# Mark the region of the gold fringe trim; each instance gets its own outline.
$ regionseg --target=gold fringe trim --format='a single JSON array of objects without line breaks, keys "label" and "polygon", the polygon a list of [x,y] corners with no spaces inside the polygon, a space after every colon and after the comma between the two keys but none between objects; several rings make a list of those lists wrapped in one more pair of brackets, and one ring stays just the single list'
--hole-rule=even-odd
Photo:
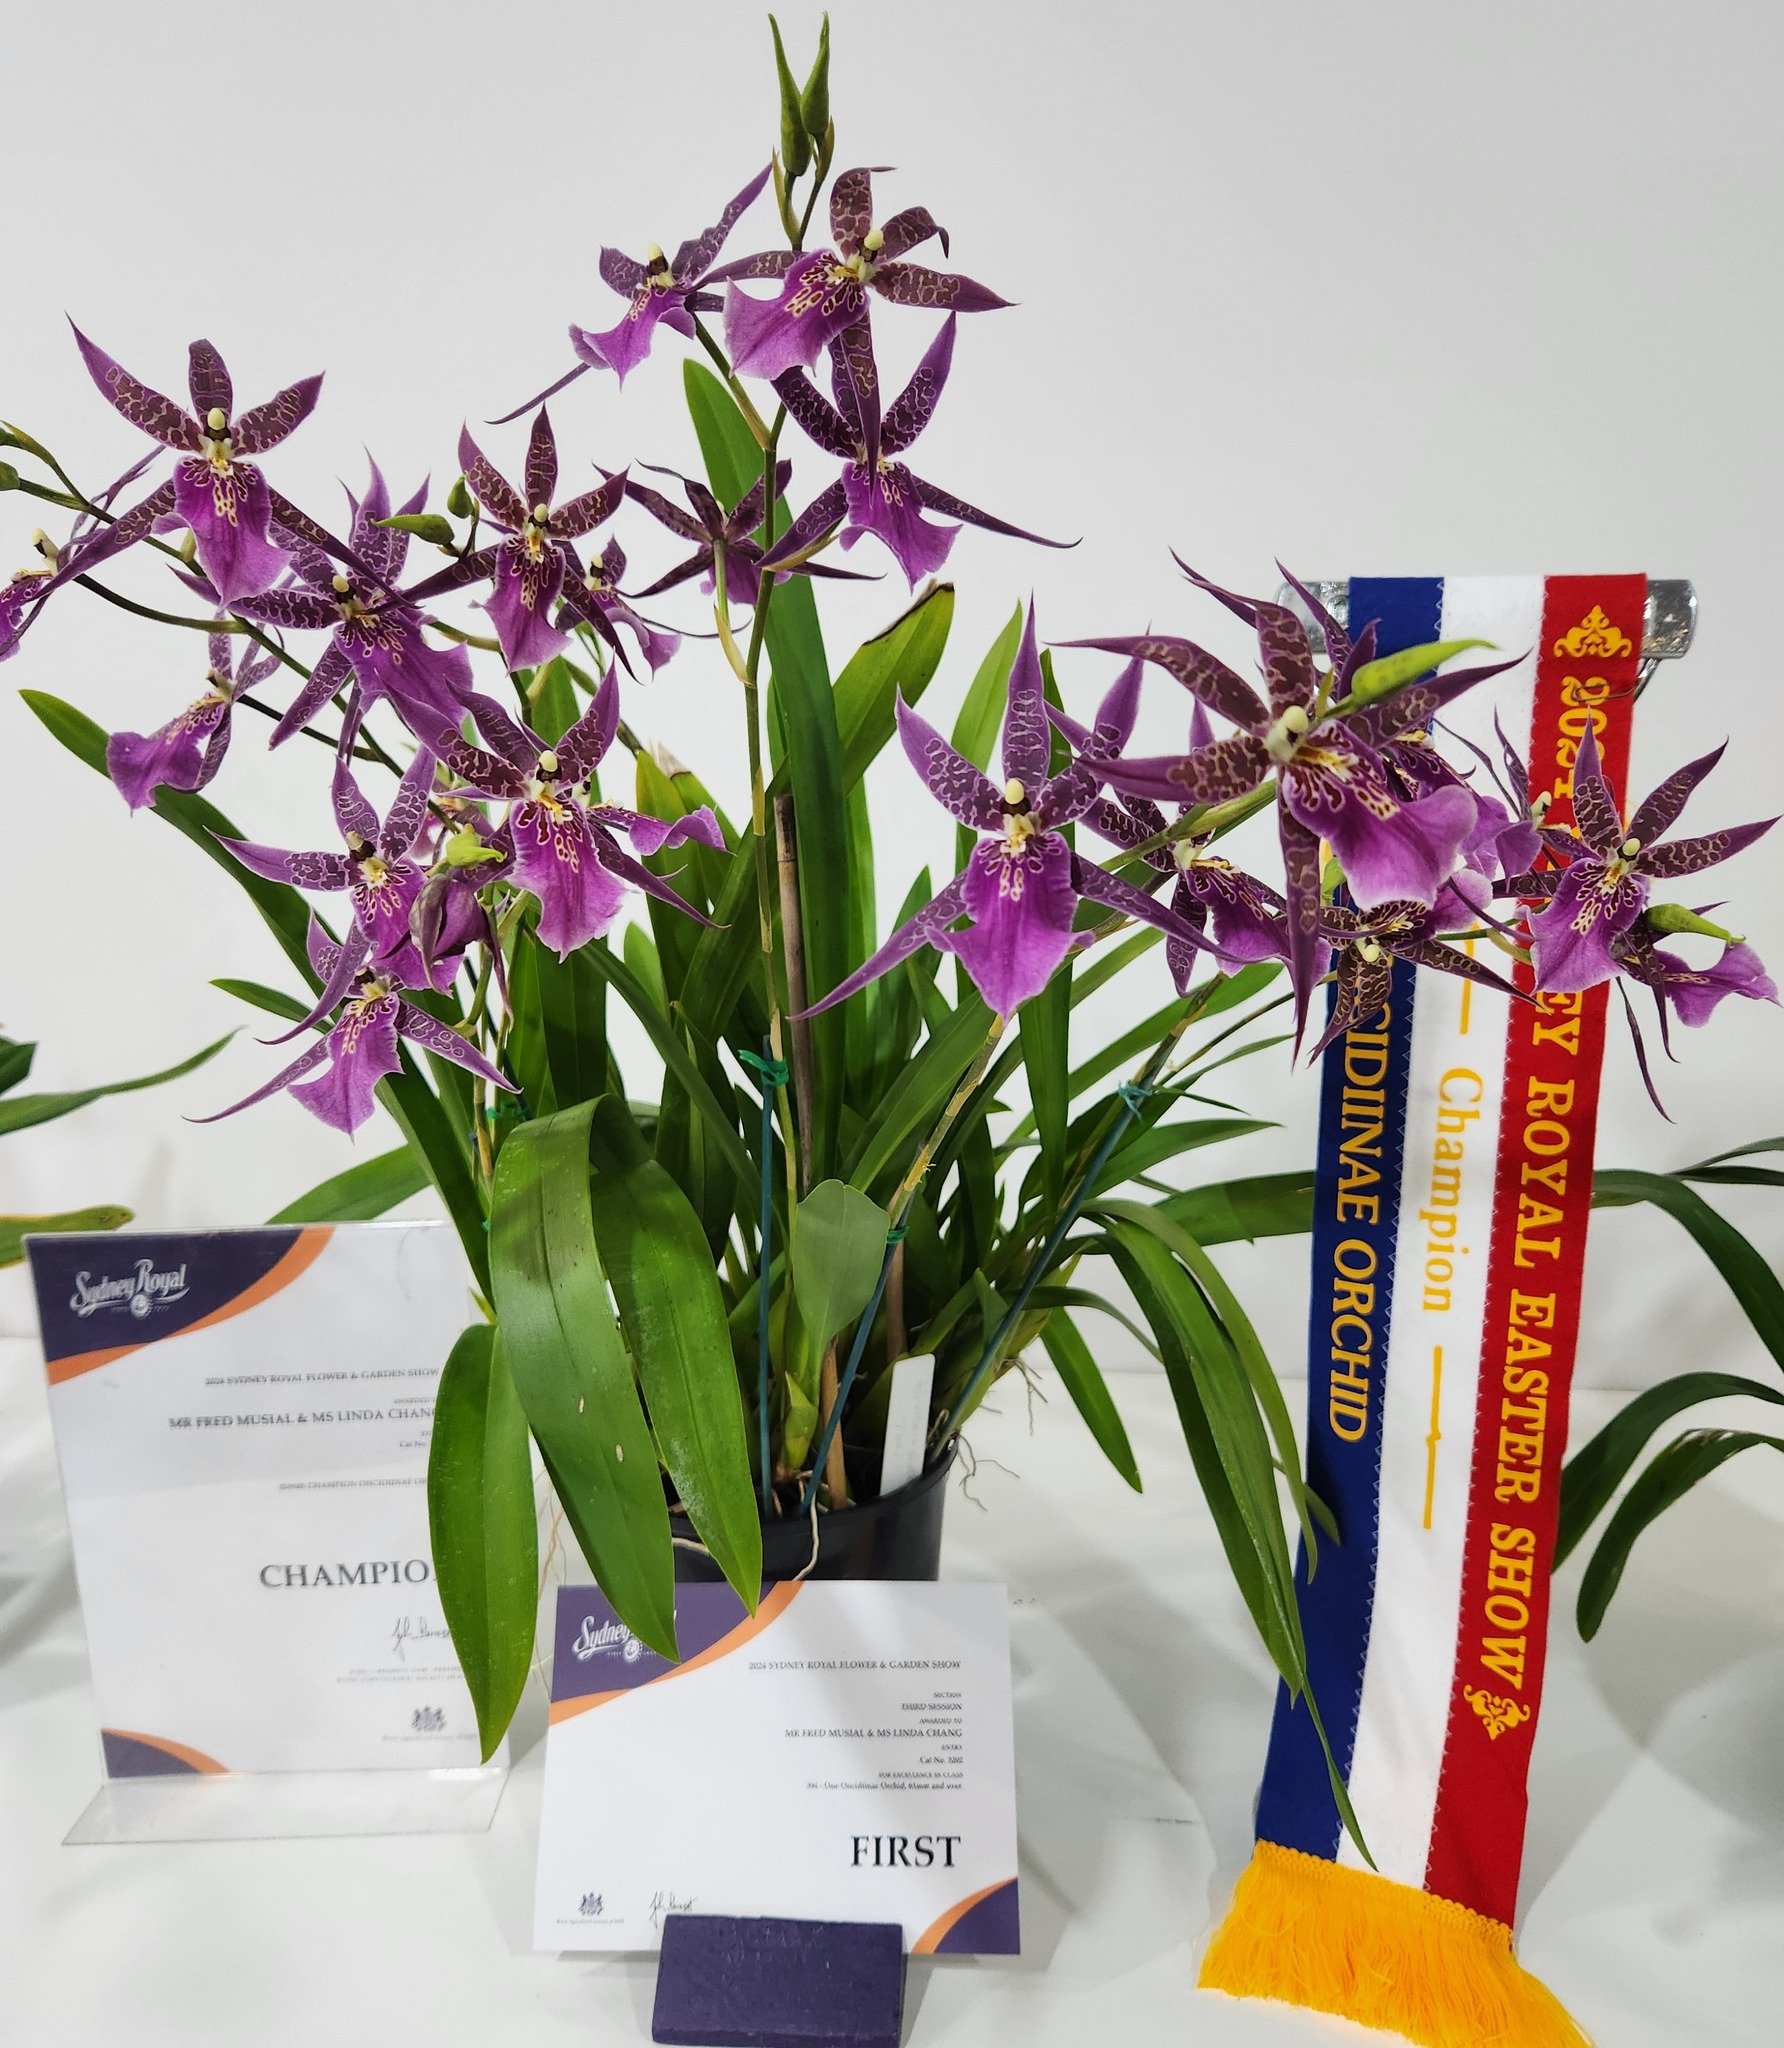
[{"label": "gold fringe trim", "polygon": [[1231,1910],[1206,1951],[1199,1980],[1205,1988],[1308,2007],[1401,2035],[1424,2048],[1590,2048],[1589,2040],[1550,1991],[1516,1962],[1510,1928],[1452,1901],[1352,1868],[1261,1840],[1237,1886]]}]

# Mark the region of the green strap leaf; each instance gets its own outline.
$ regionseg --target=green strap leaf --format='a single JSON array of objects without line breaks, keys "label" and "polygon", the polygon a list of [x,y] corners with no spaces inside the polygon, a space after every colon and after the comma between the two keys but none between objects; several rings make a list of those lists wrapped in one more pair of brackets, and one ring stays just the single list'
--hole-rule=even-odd
[{"label": "green strap leaf", "polygon": [[625,1625],[663,1656],[676,1656],[671,1537],[658,1457],[639,1400],[632,1363],[607,1296],[607,1278],[594,1233],[589,1191],[589,1154],[594,1103],[586,1103],[516,1127],[498,1155],[492,1193],[490,1260],[494,1299],[508,1368],[566,1517],[598,1581]]},{"label": "green strap leaf", "polygon": [[1203,1246],[1311,1232],[1315,1174],[1309,1170],[1243,1178],[1184,1191],[1158,1205],[1161,1212],[1182,1225]]},{"label": "green strap leaf", "polygon": [[845,785],[852,788],[895,734],[895,698],[901,694],[914,707],[935,675],[947,643],[955,610],[955,592],[950,584],[928,586],[892,624],[862,644],[837,676],[834,694]]},{"label": "green strap leaf", "polygon": [[1784,1367],[1784,1286],[1753,1244],[1695,1191],[1676,1176],[1627,1170],[1604,1170],[1594,1176],[1593,1206],[1621,1206],[1645,1201],[1667,1212],[1693,1237],[1722,1276],[1755,1331],[1775,1361]]},{"label": "green strap leaf", "polygon": [[1660,1451],[1634,1482],[1608,1523],[1603,1536],[1583,1575],[1576,1609],[1579,1631],[1588,1641],[1598,1632],[1637,1539],[1660,1515],[1732,1457],[1751,1447],[1768,1447],[1784,1452],[1784,1438],[1744,1431],[1704,1430],[1685,1433]]},{"label": "green strap leaf", "polygon": [[448,1357],[435,1398],[427,1483],[431,1546],[441,1603],[471,1695],[485,1762],[494,1753],[519,1704],[532,1658],[538,1590],[537,1524],[526,1420],[494,1329],[480,1323],[464,1330]]},{"label": "green strap leaf", "polygon": [[896,1078],[865,1123],[858,1148],[847,1173],[852,1186],[870,1192],[901,1163],[920,1132],[932,1126],[992,1026],[992,1013],[976,994],[969,995]]},{"label": "green strap leaf", "polygon": [[1111,1464],[1134,1491],[1144,1490],[1129,1438],[1105,1381],[1081,1333],[1066,1313],[1055,1313],[1049,1316],[1041,1332],[1043,1344],[1073,1403]]},{"label": "green strap leaf", "polygon": [[[669,1071],[686,1091],[696,1111],[705,1119],[711,1136],[745,1190],[753,1185],[754,1168],[731,1115],[723,1106],[701,1072],[675,1023],[666,1018],[643,983],[621,960],[604,948],[590,947],[581,954],[598,974],[613,986],[644,1027]],[[689,1023],[685,1013],[678,1013],[684,1028]]]},{"label": "green strap leaf", "polygon": [[1639,1393],[1569,1460],[1564,1469],[1555,1562],[1563,1563],[1607,1505],[1658,1429],[1673,1417],[1702,1401],[1742,1396],[1784,1406],[1784,1389],[1743,1376],[1713,1370],[1680,1374]]},{"label": "green strap leaf", "polygon": [[305,1224],[362,1221],[377,1218],[429,1185],[425,1162],[407,1145],[362,1161],[316,1185],[267,1220],[272,1224]]},{"label": "green strap leaf", "polygon": [[1069,1033],[1071,1014],[1072,965],[1069,959],[1044,989],[1021,1007],[1018,1022],[1020,1048],[1029,1083],[1034,1124],[1039,1143],[1042,1189],[1048,1207],[1055,1208],[1062,1198],[1067,1167],[1066,1134],[1069,1115]]},{"label": "green strap leaf", "polygon": [[35,1042],[21,1042],[0,1036],[0,1093],[6,1092],[28,1076],[37,1048]]},{"label": "green strap leaf", "polygon": [[836,1335],[859,1316],[875,1290],[886,1249],[890,1219],[884,1209],[859,1190],[833,1178],[814,1187],[799,1204],[792,1253],[792,1277],[802,1319],[815,1350],[821,1352]]},{"label": "green strap leaf", "polygon": [[233,1031],[180,1062],[153,1074],[119,1082],[70,1091],[12,1096],[0,1101],[0,1136],[67,1115],[105,1097],[132,1092],[167,1083],[195,1070],[220,1052],[234,1036]]},{"label": "green strap leaf", "polygon": [[24,1255],[23,1239],[26,1235],[108,1231],[116,1230],[132,1220],[133,1211],[118,1205],[98,1205],[78,1210],[44,1215],[0,1215],[0,1268],[18,1264]]},{"label": "green strap leaf", "polygon": [[724,1305],[706,1233],[687,1197],[646,1147],[623,1102],[607,1096],[595,1105],[591,1133],[593,1231],[636,1366],[657,1446],[683,1508],[726,1577],[750,1611],[754,1611],[762,1577],[761,1529],[747,1447],[746,1422]]}]

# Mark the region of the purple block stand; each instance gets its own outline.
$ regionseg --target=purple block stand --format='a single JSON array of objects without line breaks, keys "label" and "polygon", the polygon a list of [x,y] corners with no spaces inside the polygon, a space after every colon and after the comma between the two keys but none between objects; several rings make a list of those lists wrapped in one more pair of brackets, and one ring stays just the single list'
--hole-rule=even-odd
[{"label": "purple block stand", "polygon": [[654,2042],[680,2048],[899,2048],[902,2032],[905,1962],[902,1931],[897,1924],[671,1914],[664,1919],[652,2034]]}]

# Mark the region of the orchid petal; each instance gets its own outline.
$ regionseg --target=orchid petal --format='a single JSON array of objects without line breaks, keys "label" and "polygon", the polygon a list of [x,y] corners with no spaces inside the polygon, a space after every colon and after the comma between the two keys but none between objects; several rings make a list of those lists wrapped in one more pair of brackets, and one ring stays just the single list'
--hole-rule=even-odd
[{"label": "orchid petal", "polygon": [[950,938],[950,947],[991,1008],[1006,1017],[1043,989],[1074,945],[1073,920],[1078,899],[1071,851],[1057,834],[1039,833],[1017,846],[995,838],[979,842],[964,871],[963,905],[971,924]]},{"label": "orchid petal", "polygon": [[468,488],[497,525],[507,531],[517,533],[526,524],[528,509],[518,494],[484,454],[466,428],[461,430],[458,452],[459,463]]},{"label": "orchid petal", "polygon": [[1248,732],[1261,733],[1270,723],[1267,707],[1252,688],[1230,668],[1193,642],[1174,636],[1145,635],[1070,641],[1063,645],[1091,648],[1151,662],[1161,667],[1211,710]]},{"label": "orchid petal", "polygon": [[906,703],[901,691],[894,702],[901,743],[909,760],[936,799],[962,824],[979,831],[999,831],[1005,822],[1000,794],[986,775],[954,748],[942,735]]},{"label": "orchid petal", "polygon": [[1642,873],[1660,879],[1676,879],[1693,874],[1733,856],[1769,832],[1778,821],[1774,818],[1693,837],[1675,840],[1646,848],[1638,859]]},{"label": "orchid petal", "polygon": [[458,1031],[423,1011],[409,1001],[398,998],[396,1013],[396,1027],[400,1034],[426,1051],[468,1070],[493,1086],[510,1093],[519,1093],[517,1085],[503,1074]]},{"label": "orchid petal", "polygon": [[1595,725],[1589,720],[1582,736],[1572,774],[1571,797],[1574,821],[1583,838],[1596,854],[1605,857],[1614,854],[1626,835],[1616,801],[1603,775]]},{"label": "orchid petal", "polygon": [[811,440],[831,455],[847,460],[854,459],[856,451],[855,438],[839,411],[821,393],[804,370],[795,368],[785,372],[774,380],[773,387],[791,416]]},{"label": "orchid petal", "polygon": [[349,684],[352,674],[351,665],[338,640],[331,640],[298,695],[276,724],[268,746],[277,748],[309,722],[317,712]]},{"label": "orchid petal", "polygon": [[235,413],[231,379],[220,354],[208,340],[199,339],[190,344],[188,381],[194,414],[198,420],[205,421],[213,410],[220,412],[227,423]]},{"label": "orchid petal", "polygon": [[524,479],[529,513],[541,505],[549,507],[555,494],[558,475],[558,459],[555,436],[546,410],[542,405],[533,423],[525,459]]},{"label": "orchid petal", "polygon": [[427,822],[429,800],[435,780],[436,761],[431,749],[421,746],[402,776],[378,837],[379,850],[389,860],[408,854],[420,837]]},{"label": "orchid petal", "polygon": [[868,279],[872,288],[891,302],[902,307],[973,312],[1006,308],[1012,303],[972,279],[907,262],[882,262],[873,268]]},{"label": "orchid petal", "polygon": [[847,1000],[870,983],[888,973],[927,944],[944,951],[953,951],[953,937],[949,928],[963,916],[966,874],[958,875],[888,938],[863,966],[818,1001],[797,1015],[801,1017],[816,1015]]},{"label": "orchid petal", "polygon": [[200,427],[179,405],[131,376],[121,365],[90,341],[77,327],[72,330],[90,375],[104,396],[126,420],[168,447],[195,452],[203,440]]},{"label": "orchid petal", "polygon": [[273,398],[251,409],[232,424],[231,438],[236,452],[245,456],[261,453],[285,440],[315,407],[319,397],[324,378],[319,374],[304,378],[277,393]]}]

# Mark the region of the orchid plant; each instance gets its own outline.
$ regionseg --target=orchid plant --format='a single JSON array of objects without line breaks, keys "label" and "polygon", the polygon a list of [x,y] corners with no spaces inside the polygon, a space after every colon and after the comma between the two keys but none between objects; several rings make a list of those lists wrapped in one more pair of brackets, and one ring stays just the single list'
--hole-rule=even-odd
[{"label": "orchid plant", "polygon": [[[374,1214],[431,1182],[462,1240],[486,1316],[444,1365],[429,1494],[441,1594],[491,1748],[518,1703],[531,1653],[537,1567],[530,1440],[589,1565],[628,1626],[673,1654],[671,1510],[681,1511],[746,1602],[758,1596],[765,1522],[832,1513],[873,1495],[894,1365],[927,1352],[936,1362],[928,1444],[940,1460],[989,1389],[1039,1344],[1098,1443],[1136,1488],[1139,1471],[1082,1320],[1128,1319],[1087,1259],[1106,1255],[1170,1377],[1190,1454],[1249,1608],[1289,1686],[1306,1678],[1291,1537],[1317,1543],[1318,1508],[1304,1493],[1289,1412],[1249,1321],[1208,1248],[1297,1226],[1305,1177],[1178,1185],[1175,1163],[1261,1128],[1209,1092],[1215,1067],[1273,1045],[1268,1012],[1312,1051],[1380,999],[1392,957],[1493,985],[1518,1000],[1514,963],[1555,971],[1557,987],[1627,976],[1687,1024],[1724,996],[1773,993],[1747,949],[1701,914],[1650,901],[1651,882],[1694,872],[1760,829],[1654,844],[1705,764],[1676,776],[1627,826],[1589,802],[1579,835],[1440,748],[1442,707],[1493,669],[1442,643],[1384,659],[1316,607],[1325,661],[1289,606],[1190,581],[1257,633],[1262,689],[1184,637],[1111,633],[1075,646],[1120,658],[1100,679],[1081,652],[1056,666],[1033,607],[1019,607],[977,667],[949,731],[927,716],[949,640],[953,592],[936,580],[964,523],[1017,544],[1060,545],[931,485],[904,461],[950,383],[955,354],[1006,301],[969,277],[910,259],[949,238],[920,205],[878,220],[872,173],[848,169],[831,182],[828,34],[803,89],[782,62],[776,155],[672,258],[603,252],[599,275],[620,303],[569,332],[576,365],[540,398],[523,443],[458,440],[458,475],[436,508],[419,488],[395,507],[374,467],[337,528],[277,487],[278,446],[318,405],[310,376],[239,415],[223,357],[207,341],[189,350],[189,411],[76,336],[101,396],[172,457],[172,475],[143,487],[144,462],[90,494],[17,426],[0,483],[73,515],[0,595],[0,656],[64,590],[80,588],[197,644],[195,703],[148,730],[107,735],[70,704],[25,693],[43,723],[131,804],[175,825],[247,890],[283,950],[292,984],[225,983],[304,1048],[224,1116],[281,1093],[350,1136],[383,1104],[404,1139],[349,1168],[286,1214],[319,1220]],[[545,412],[660,373],[668,336],[688,351],[681,370],[702,475],[664,471],[672,488],[594,463]],[[242,834],[209,799],[234,727],[258,715],[275,747],[302,738],[316,760],[337,844],[284,849]],[[865,775],[894,737],[934,799],[957,823],[957,873],[920,876],[882,939]],[[652,749],[632,725],[656,688],[701,688],[733,719],[748,763],[748,816],[730,817],[695,771]],[[835,579],[861,580],[877,548],[910,583],[910,604],[833,666],[816,602]],[[1144,688],[1159,673],[1192,700],[1181,752],[1130,752]],[[1249,875],[1218,849],[1236,826],[1274,807],[1281,870]],[[1143,1021],[1086,1043],[1080,1005],[1119,976]],[[654,1093],[621,1073],[609,1011],[623,1005],[653,1049]],[[127,596],[112,579],[128,556],[197,602],[180,610]],[[771,186],[780,243],[725,257]],[[1721,960],[1703,973],[1660,946],[1679,931],[1719,941]],[[1316,987],[1336,990],[1323,1037],[1308,1030]],[[915,361],[882,407],[882,360]]]}]

